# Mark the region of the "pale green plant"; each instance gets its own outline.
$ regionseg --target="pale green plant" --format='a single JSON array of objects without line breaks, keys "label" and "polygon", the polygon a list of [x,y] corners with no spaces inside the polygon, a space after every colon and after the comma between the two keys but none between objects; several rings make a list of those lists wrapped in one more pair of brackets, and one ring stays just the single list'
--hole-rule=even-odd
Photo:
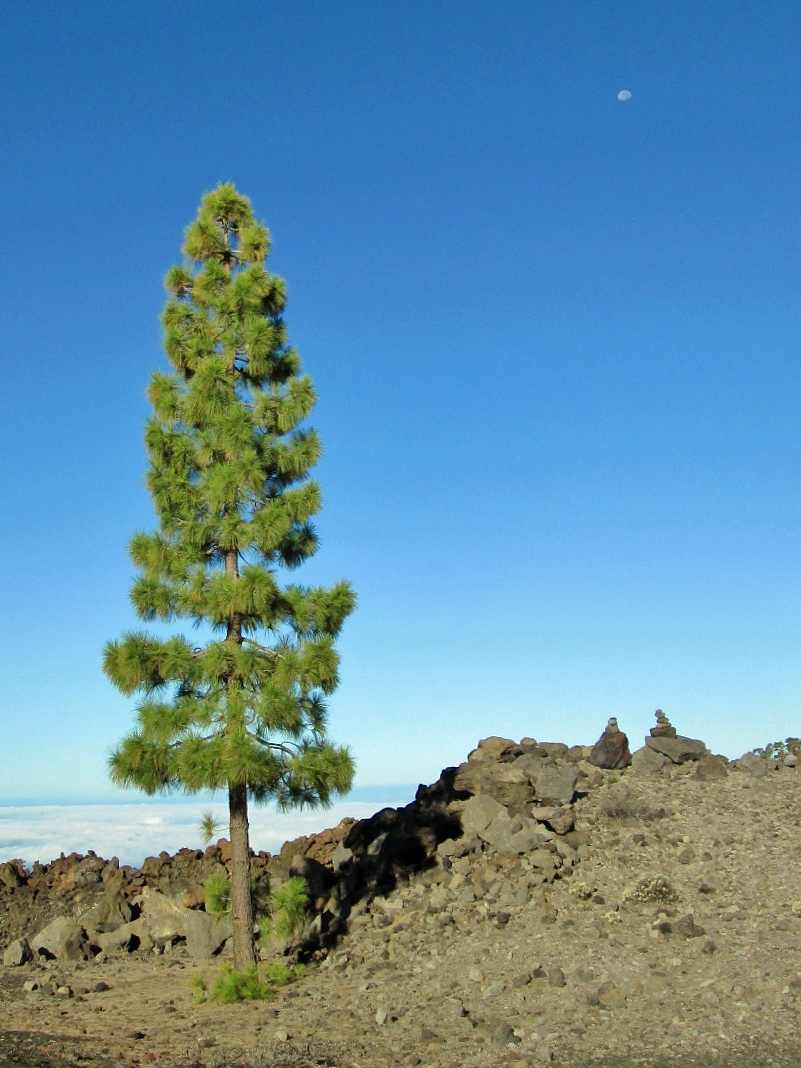
[{"label": "pale green plant", "polygon": [[230,882],[226,875],[221,871],[210,873],[205,884],[205,908],[208,913],[219,917],[230,913],[232,906],[232,896]]},{"label": "pale green plant", "polygon": [[201,815],[200,828],[200,836],[204,845],[208,845],[224,826],[224,823],[218,819],[211,810],[206,810]]},{"label": "pale green plant", "polygon": [[267,914],[262,922],[262,935],[266,937],[293,938],[302,930],[309,901],[309,892],[307,883],[302,877],[296,876],[288,880],[271,893],[267,906]]},{"label": "pale green plant", "polygon": [[195,1004],[201,1004],[207,1001],[215,1001],[221,1004],[231,1004],[243,1001],[268,1001],[273,999],[276,989],[285,986],[306,974],[303,964],[290,965],[283,962],[275,962],[266,969],[265,978],[261,978],[257,965],[251,965],[240,971],[235,970],[231,965],[225,964],[215,978],[210,991],[204,976],[198,973],[192,976],[189,982]]},{"label": "pale green plant", "polygon": [[679,895],[667,878],[661,874],[643,878],[625,891],[622,896],[622,901],[627,904],[656,905],[669,905],[678,900]]},{"label": "pale green plant", "polygon": [[589,900],[593,894],[593,889],[585,882],[581,881],[573,884],[570,889],[571,894],[581,901]]}]

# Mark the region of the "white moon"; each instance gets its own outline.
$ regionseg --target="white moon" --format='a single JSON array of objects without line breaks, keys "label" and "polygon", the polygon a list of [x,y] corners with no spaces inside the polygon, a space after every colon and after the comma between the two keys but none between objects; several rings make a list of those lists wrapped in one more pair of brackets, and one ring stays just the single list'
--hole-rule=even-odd
[{"label": "white moon", "polygon": [[631,99],[632,93],[627,89],[622,89],[617,95],[618,101],[625,102]]}]

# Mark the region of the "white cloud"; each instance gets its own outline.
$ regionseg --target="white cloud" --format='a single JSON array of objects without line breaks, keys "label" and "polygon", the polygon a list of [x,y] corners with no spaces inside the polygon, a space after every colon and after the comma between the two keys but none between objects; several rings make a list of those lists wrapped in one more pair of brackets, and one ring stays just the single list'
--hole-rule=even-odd
[{"label": "white cloud", "polygon": [[[29,866],[35,861],[47,863],[63,854],[93,852],[106,859],[116,856],[124,864],[140,866],[145,857],[165,850],[172,854],[184,847],[203,848],[199,827],[202,812],[210,807],[223,825],[227,815],[226,806],[206,802],[181,800],[117,804],[92,804],[0,807],[0,860],[21,859]],[[284,842],[334,826],[344,817],[365,818],[384,807],[399,807],[409,802],[409,796],[390,800],[342,801],[325,810],[278,813],[270,806],[252,806],[250,812],[251,845],[254,849],[277,853]]]}]

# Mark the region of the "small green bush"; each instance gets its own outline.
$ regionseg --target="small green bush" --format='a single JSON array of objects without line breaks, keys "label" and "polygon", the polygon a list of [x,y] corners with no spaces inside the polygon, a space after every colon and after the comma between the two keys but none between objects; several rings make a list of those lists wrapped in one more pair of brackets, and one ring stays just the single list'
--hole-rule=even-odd
[{"label": "small green bush", "polygon": [[283,987],[296,980],[305,974],[305,967],[300,964],[289,965],[283,962],[275,962],[266,969],[266,976],[263,980],[259,975],[257,965],[252,965],[240,972],[225,964],[214,981],[210,992],[204,977],[199,974],[193,975],[189,981],[195,1003],[200,1004],[208,1000],[224,1004],[231,1004],[243,1001],[268,1001],[273,999],[276,988]]},{"label": "small green bush", "polygon": [[214,982],[210,995],[211,999],[222,1004],[231,1004],[242,1001],[264,1001],[271,1000],[274,996],[274,991],[271,984],[260,979],[256,965],[251,965],[240,972],[225,964]]},{"label": "small green bush", "polygon": [[206,1000],[207,994],[207,985],[203,976],[199,974],[195,974],[190,978],[189,983],[193,993],[193,999],[197,1004],[201,1004]]},{"label": "small green bush", "polygon": [[281,960],[270,965],[267,970],[267,977],[270,982],[278,987],[283,987],[301,977],[305,974],[305,968],[303,964],[298,963],[290,966]]},{"label": "small green bush", "polygon": [[261,935],[268,937],[292,938],[302,930],[309,901],[309,892],[305,879],[297,876],[289,879],[273,892],[267,905],[267,914],[262,922]]},{"label": "small green bush", "polygon": [[232,903],[231,886],[227,877],[223,872],[219,871],[210,874],[205,884],[205,906],[206,912],[216,916],[226,915],[231,912]]}]

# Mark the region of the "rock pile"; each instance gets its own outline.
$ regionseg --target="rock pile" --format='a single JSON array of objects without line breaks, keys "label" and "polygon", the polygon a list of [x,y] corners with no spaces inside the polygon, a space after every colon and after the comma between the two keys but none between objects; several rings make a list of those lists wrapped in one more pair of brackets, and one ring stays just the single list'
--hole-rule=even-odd
[{"label": "rock pile", "polygon": [[[656,710],[656,724],[640,750],[631,755],[627,736],[612,717],[594,746],[570,746],[525,738],[519,742],[495,736],[484,738],[461,765],[445,769],[435,784],[419,787],[414,801],[402,809],[384,809],[365,821],[344,820],[335,828],[285,844],[278,856],[257,852],[251,859],[253,878],[262,888],[300,874],[309,884],[312,903],[299,948],[305,958],[330,948],[347,930],[350,913],[362,911],[377,897],[385,897],[412,874],[427,871],[436,896],[464,892],[465,875],[490,861],[511,867],[520,877],[506,897],[520,904],[541,888],[570,875],[590,852],[589,834],[576,828],[576,802],[607,781],[605,772],[629,768],[642,775],[664,775],[669,768],[696,761],[698,778],[727,775],[726,758],[712,757],[703,742],[680,736],[661,710]],[[210,875],[227,872],[231,848],[224,838],[204,851],[187,849],[146,859],[140,870],[95,856],[74,854],[47,865],[35,864],[31,872],[16,860],[0,865],[0,940],[6,965],[20,965],[32,959],[83,960],[123,953],[165,953],[182,944],[192,958],[206,958],[226,950],[231,933],[228,920],[205,911],[205,884]]]},{"label": "rock pile", "polygon": [[287,1063],[453,1066],[515,1065],[660,1064],[682,1055],[686,1064],[717,1064],[717,1051],[740,1051],[743,1064],[797,1065],[801,1006],[801,880],[797,865],[801,780],[793,760],[748,756],[732,763],[678,734],[661,712],[645,744],[624,764],[628,741],[616,722],[609,722],[595,746],[577,747],[491,737],[430,786],[421,786],[413,803],[286,844],[278,855],[252,857],[259,887],[302,873],[314,895],[300,952],[312,961],[302,982],[286,989],[271,1006],[192,1006],[188,978],[210,975],[207,954],[226,954],[226,928],[204,911],[203,885],[209,874],[226,870],[229,844],[148,859],[140,870],[95,858],[75,856],[30,871],[17,864],[0,865],[0,948],[7,954],[0,985],[4,1026],[9,1032],[83,1035],[81,1053],[112,1047],[117,1064],[219,1065],[222,1048],[230,1063],[265,1063],[278,1049],[287,1051]]}]

